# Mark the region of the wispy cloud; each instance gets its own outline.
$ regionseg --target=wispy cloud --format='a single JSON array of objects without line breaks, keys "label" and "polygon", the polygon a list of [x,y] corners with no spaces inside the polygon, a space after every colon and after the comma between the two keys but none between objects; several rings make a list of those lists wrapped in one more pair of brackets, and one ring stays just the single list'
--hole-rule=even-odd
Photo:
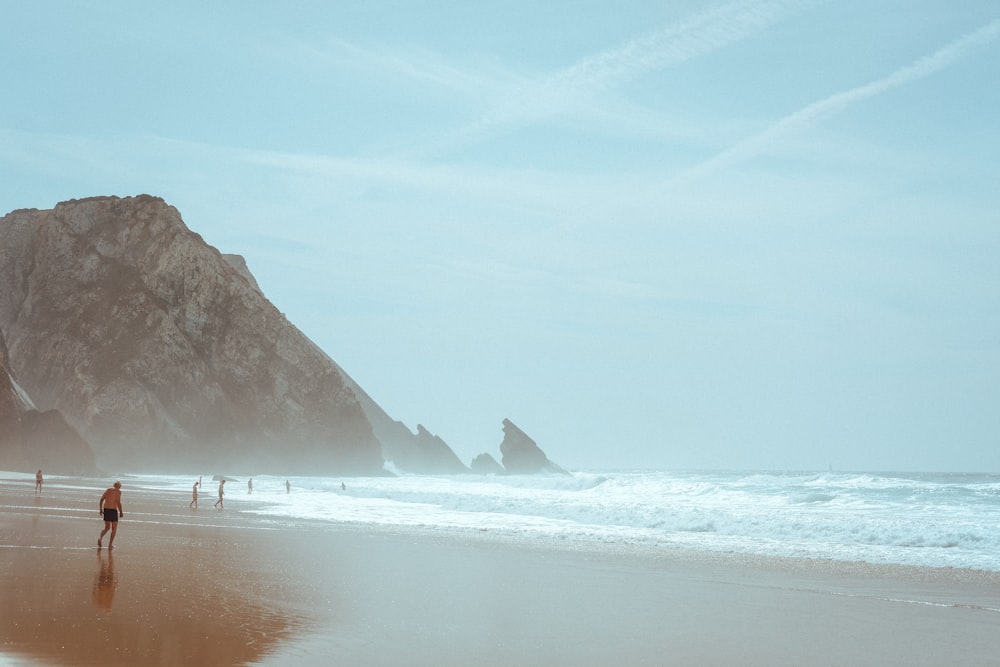
[{"label": "wispy cloud", "polygon": [[448,91],[473,97],[491,97],[517,81],[520,77],[499,67],[483,62],[476,62],[475,67],[461,66],[431,50],[416,46],[368,47],[342,39],[334,38],[319,46],[297,43],[291,50],[296,57],[308,62],[323,62],[338,68],[351,69],[374,73],[381,77],[393,76],[444,89]]},{"label": "wispy cloud", "polygon": [[566,68],[552,73],[523,80],[508,90],[505,102],[490,109],[474,122],[458,130],[455,135],[466,140],[473,140],[586,107],[595,96],[647,73],[681,64],[752,36],[783,19],[806,3],[799,0],[757,0],[734,2],[694,15],[632,40],[618,47],[589,56]]},{"label": "wispy cloud", "polygon": [[782,118],[758,133],[740,141],[722,152],[675,177],[670,183],[690,181],[727,168],[752,158],[766,151],[768,147],[801,130],[852,105],[939,72],[954,64],[975,48],[985,45],[1000,37],[1000,18],[945,46],[937,51],[893,72],[885,77],[861,86],[837,93],[818,101]]},{"label": "wispy cloud", "polygon": [[563,115],[617,117],[627,124],[632,122],[615,111],[610,114],[594,109],[595,99],[647,73],[679,65],[748,38],[777,23],[816,0],[737,0],[686,17],[615,47],[587,56],[564,68],[540,73],[516,73],[495,63],[477,62],[475,68],[464,67],[425,49],[415,48],[398,49],[368,48],[341,40],[331,40],[324,48],[304,47],[309,62],[326,61],[340,67],[361,68],[408,79],[448,90],[484,107],[478,118],[462,126],[420,138],[406,153],[412,156],[430,154],[484,141],[504,133]]}]

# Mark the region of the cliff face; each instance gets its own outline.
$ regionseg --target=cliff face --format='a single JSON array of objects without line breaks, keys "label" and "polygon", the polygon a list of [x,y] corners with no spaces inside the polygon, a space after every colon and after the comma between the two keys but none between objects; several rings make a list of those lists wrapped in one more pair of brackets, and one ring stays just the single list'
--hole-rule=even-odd
[{"label": "cliff face", "polygon": [[265,298],[238,256],[223,256],[185,226],[178,212],[158,198],[141,196],[132,198],[104,197],[60,203],[50,211],[20,210],[0,218],[0,327],[6,336],[11,371],[41,411],[56,409],[93,445],[100,466],[112,470],[190,471],[216,467],[229,471],[317,474],[380,473],[383,455],[371,425],[341,370]]}]

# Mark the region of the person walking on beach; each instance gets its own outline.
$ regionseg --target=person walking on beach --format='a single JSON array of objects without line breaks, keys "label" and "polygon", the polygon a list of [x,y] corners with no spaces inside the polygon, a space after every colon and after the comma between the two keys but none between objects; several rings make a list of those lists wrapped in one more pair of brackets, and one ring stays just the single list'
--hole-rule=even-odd
[{"label": "person walking on beach", "polygon": [[287,479],[286,482],[286,493],[290,493],[290,483]]},{"label": "person walking on beach", "polygon": [[102,549],[102,540],[105,534],[110,530],[111,534],[109,540],[108,546],[109,550],[114,548],[113,543],[116,535],[118,522],[119,518],[124,516],[121,499],[121,485],[120,481],[116,481],[112,487],[107,489],[101,497],[99,503],[99,512],[104,516],[105,526],[98,539],[98,549]]},{"label": "person walking on beach", "polygon": [[248,481],[248,494],[252,494],[253,490],[253,481],[251,477]]},{"label": "person walking on beach", "polygon": [[219,508],[224,509],[223,500],[225,479],[221,479],[218,490],[218,499],[214,506]]},{"label": "person walking on beach", "polygon": [[194,483],[192,491],[192,500],[188,507],[197,509],[198,505],[198,489],[200,485],[200,481]]},{"label": "person walking on beach", "polygon": [[43,476],[42,469],[38,469],[35,478],[36,484],[35,489],[36,493],[41,493],[42,489],[43,480]]}]

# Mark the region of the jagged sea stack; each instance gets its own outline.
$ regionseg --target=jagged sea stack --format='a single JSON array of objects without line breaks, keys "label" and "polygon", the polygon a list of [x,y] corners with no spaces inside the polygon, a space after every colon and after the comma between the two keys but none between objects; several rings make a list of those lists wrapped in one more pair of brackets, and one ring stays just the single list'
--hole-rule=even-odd
[{"label": "jagged sea stack", "polygon": [[568,474],[565,470],[548,459],[545,453],[537,445],[534,440],[508,419],[503,419],[504,438],[500,446],[502,457],[502,465],[507,473],[516,474],[549,473]]}]

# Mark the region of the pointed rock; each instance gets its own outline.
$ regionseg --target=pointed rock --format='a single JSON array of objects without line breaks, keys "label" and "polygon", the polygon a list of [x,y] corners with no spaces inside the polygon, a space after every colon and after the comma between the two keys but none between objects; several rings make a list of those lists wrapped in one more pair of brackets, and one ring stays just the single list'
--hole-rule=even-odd
[{"label": "pointed rock", "polygon": [[484,475],[503,475],[505,471],[503,467],[493,456],[488,453],[482,453],[474,458],[471,462],[470,468],[473,473]]},{"label": "pointed rock", "polygon": [[568,474],[565,470],[549,460],[545,454],[529,436],[508,419],[504,419],[503,423],[504,439],[500,446],[503,466],[507,473],[518,474],[545,473],[555,473]]}]

